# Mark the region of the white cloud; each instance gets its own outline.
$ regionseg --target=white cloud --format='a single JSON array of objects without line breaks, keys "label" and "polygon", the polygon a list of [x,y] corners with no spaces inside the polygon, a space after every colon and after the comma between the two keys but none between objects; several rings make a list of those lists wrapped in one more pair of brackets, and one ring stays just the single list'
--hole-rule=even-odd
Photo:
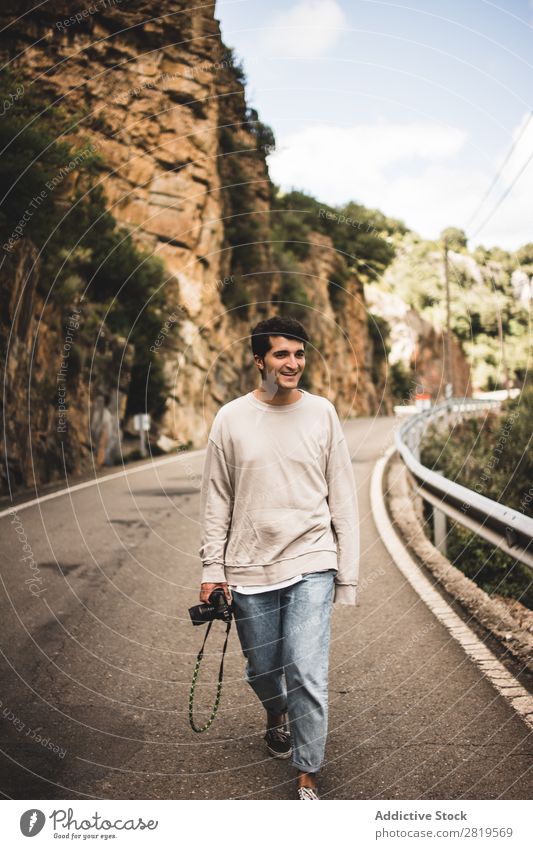
[{"label": "white cloud", "polygon": [[276,15],[265,29],[262,40],[263,47],[271,53],[282,54],[307,58],[322,55],[328,51],[340,38],[346,20],[343,10],[335,0],[303,0],[290,8]]},{"label": "white cloud", "polygon": [[384,194],[383,204],[379,206],[386,214],[403,219],[407,225],[426,238],[436,238],[445,227],[452,226],[463,228],[482,194],[486,185],[484,175],[479,172],[445,165],[433,165],[422,168],[413,176],[398,174],[390,182]]},{"label": "white cloud", "polygon": [[[486,190],[499,164],[495,161],[492,173],[456,164],[465,152],[467,135],[462,129],[432,123],[398,124],[379,123],[346,128],[331,126],[308,127],[278,140],[278,150],[268,159],[272,179],[284,189],[297,188],[311,193],[319,200],[335,205],[354,200],[370,207],[377,207],[390,216],[399,218],[425,238],[435,238],[447,226],[464,227]],[[527,241],[533,241],[533,218],[531,210],[533,191],[533,162],[491,221],[470,244],[498,245],[511,251]],[[492,208],[533,148],[533,120],[530,133],[526,132],[504,172],[500,186],[493,194],[470,229],[472,233]]]},{"label": "white cloud", "polygon": [[334,205],[353,199],[375,207],[385,203],[394,176],[391,170],[400,176],[402,163],[412,167],[413,162],[436,161],[453,156],[464,146],[466,134],[459,129],[433,124],[397,124],[381,123],[346,128],[324,125],[306,128],[279,140],[278,149],[268,160],[273,181],[285,187],[293,186],[308,190],[322,200]]}]

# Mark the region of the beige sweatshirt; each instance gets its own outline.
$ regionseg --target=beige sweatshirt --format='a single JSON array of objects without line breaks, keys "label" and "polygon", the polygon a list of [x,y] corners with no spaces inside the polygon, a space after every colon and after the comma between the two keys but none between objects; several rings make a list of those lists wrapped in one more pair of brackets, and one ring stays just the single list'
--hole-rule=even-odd
[{"label": "beige sweatshirt", "polygon": [[302,395],[298,401],[284,406],[274,406],[258,400],[251,392],[224,405],[216,415],[208,438],[201,493],[201,538],[199,554],[203,565],[202,582],[225,582],[246,586],[273,584],[300,574],[336,568],[334,601],[355,605],[358,579],[360,543],[357,495],[349,451],[335,407],[328,399],[299,389]]}]

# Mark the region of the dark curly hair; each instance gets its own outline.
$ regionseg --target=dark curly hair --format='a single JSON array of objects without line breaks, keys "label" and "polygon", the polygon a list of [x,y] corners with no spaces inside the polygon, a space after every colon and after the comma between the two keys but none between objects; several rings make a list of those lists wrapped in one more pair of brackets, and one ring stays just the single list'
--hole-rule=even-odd
[{"label": "dark curly hair", "polygon": [[252,352],[263,358],[271,346],[270,335],[278,336],[282,336],[286,338],[299,340],[305,343],[309,342],[309,337],[305,328],[298,320],[288,317],[278,316],[274,316],[270,318],[260,321],[251,331],[251,342]]}]

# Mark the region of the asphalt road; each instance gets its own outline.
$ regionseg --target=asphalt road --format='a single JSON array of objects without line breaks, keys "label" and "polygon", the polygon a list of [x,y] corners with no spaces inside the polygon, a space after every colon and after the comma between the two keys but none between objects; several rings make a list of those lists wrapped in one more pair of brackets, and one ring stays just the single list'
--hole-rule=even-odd
[{"label": "asphalt road", "polygon": [[[1,669],[0,722],[1,747],[0,788],[4,797],[31,799],[121,798],[125,799],[294,798],[293,770],[288,763],[266,757],[263,740],[263,711],[243,677],[244,663],[235,631],[231,634],[221,706],[217,719],[207,734],[193,734],[187,720],[188,691],[202,632],[190,625],[186,609],[197,602],[200,576],[197,556],[199,493],[203,454],[179,457],[176,462],[121,477],[21,511],[17,521],[2,517]],[[394,798],[417,799],[530,798],[532,789],[532,750],[527,728],[424,605],[394,565],[376,531],[370,510],[369,487],[373,464],[390,440],[395,421],[382,418],[353,420],[345,425],[358,486],[362,533],[361,592],[357,608],[335,606],[330,667],[330,727],[321,787],[324,799]],[[205,718],[213,700],[224,627],[216,623],[198,686],[198,722]]]}]

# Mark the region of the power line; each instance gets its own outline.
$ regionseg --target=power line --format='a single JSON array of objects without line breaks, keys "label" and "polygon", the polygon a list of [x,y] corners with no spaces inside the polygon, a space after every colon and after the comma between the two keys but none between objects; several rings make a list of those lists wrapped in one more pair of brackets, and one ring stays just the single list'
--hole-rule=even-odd
[{"label": "power line", "polygon": [[498,170],[485,194],[468,221],[465,228],[467,230],[483,206],[486,200],[499,179],[503,170],[508,162],[518,143],[525,132],[533,116],[533,110],[531,110],[526,121],[519,134],[512,144],[503,162]]},{"label": "power line", "polygon": [[471,238],[475,237],[494,215],[499,207],[509,194],[530,163],[533,159],[533,152],[532,152],[521,169],[520,170],[511,184],[500,198],[496,205],[486,218],[484,219],[482,223],[472,235]]}]

